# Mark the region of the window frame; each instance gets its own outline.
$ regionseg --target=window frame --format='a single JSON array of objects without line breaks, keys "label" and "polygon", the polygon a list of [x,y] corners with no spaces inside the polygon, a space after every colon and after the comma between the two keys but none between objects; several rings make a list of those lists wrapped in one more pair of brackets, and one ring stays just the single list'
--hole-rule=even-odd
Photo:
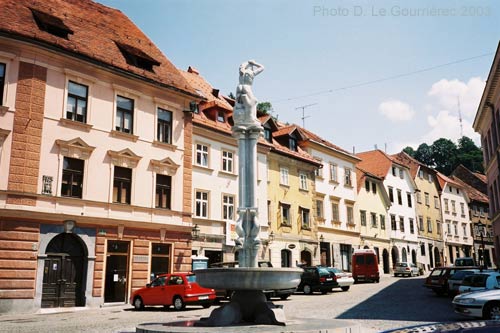
[{"label": "window frame", "polygon": [[3,62],[0,62],[0,67],[3,67],[3,75],[0,75],[0,106],[3,106],[5,101],[4,99],[4,95],[6,90],[5,88],[7,72],[7,64]]},{"label": "window frame", "polygon": [[330,163],[329,165],[330,177],[330,181],[337,183],[338,183],[338,165],[335,163]]},{"label": "window frame", "polygon": [[[89,104],[89,96],[90,86],[76,81],[77,80],[67,79],[66,101],[64,114],[64,118],[73,121],[82,123],[87,124]],[[76,85],[78,86],[85,87],[86,91],[85,97],[83,97],[74,93],[70,92],[70,84]],[[80,101],[84,101],[85,105],[83,113],[82,120],[77,120],[78,112],[78,106]],[[72,113],[73,117],[68,117],[68,108],[70,104],[69,101],[72,97],[75,101],[75,105],[74,103],[75,109]]]},{"label": "window frame", "polygon": [[[210,192],[209,191],[197,189],[197,190],[193,191],[195,192],[194,209],[194,216],[198,218],[204,218],[208,219],[209,217]],[[200,194],[200,197],[198,197],[198,194]],[[206,198],[204,198],[204,195],[206,195]],[[203,211],[205,211],[205,214],[203,214]]]},{"label": "window frame", "polygon": [[331,201],[331,206],[330,204],[332,211],[332,221],[337,222],[341,221],[340,220],[340,206],[338,201]]},{"label": "window frame", "polygon": [[286,167],[280,167],[280,185],[289,186],[289,169]]},{"label": "window frame", "polygon": [[[113,174],[113,203],[124,204],[131,205],[131,197],[132,197],[131,193],[132,189],[133,173],[133,169],[124,167],[116,166],[115,164]],[[120,177],[117,176],[117,171],[122,170],[125,172],[125,170],[129,170],[130,174],[130,178]],[[125,201],[122,200],[122,194],[124,189],[126,190]],[[115,188],[117,188],[117,194],[115,199]],[[127,184],[129,186],[122,186]],[[116,185],[120,185],[117,187]]]},{"label": "window frame", "polygon": [[[115,123],[115,131],[127,134],[134,135],[134,128],[135,120],[134,122],[135,110],[135,99],[133,98],[127,97],[122,94],[116,94]],[[120,98],[128,100],[132,102],[131,110],[124,108],[119,106],[119,102],[118,101]],[[125,118],[126,113],[130,115],[130,129],[128,133],[125,127],[121,127],[125,125]],[[120,122],[119,120],[119,114],[123,116]]]},{"label": "window frame", "polygon": [[[172,195],[172,178],[171,176],[159,174],[157,172],[156,176],[155,193],[155,208],[166,209],[171,209]],[[159,178],[163,178],[168,179],[167,184],[163,183],[159,184]],[[164,203],[163,197],[166,197],[165,206],[160,203]]]},{"label": "window frame", "polygon": [[235,196],[231,194],[223,194],[222,197],[222,219],[228,221],[234,221],[235,219],[235,202],[236,204]]},{"label": "window frame", "polygon": [[309,229],[311,228],[310,209],[302,207],[299,206],[299,212],[301,220],[301,228],[304,229]]},{"label": "window frame", "polygon": [[[166,109],[162,107],[157,106],[156,111],[157,124],[156,129],[157,127],[157,133],[156,138],[158,142],[169,144],[172,144],[173,126],[173,112]],[[159,115],[163,112],[169,116],[170,120],[161,119]],[[167,130],[167,136],[165,133]]]},{"label": "window frame", "polygon": [[299,189],[301,190],[308,191],[308,178],[306,173],[304,172],[299,172]]},{"label": "window frame", "polygon": [[352,187],[353,186],[352,181],[352,170],[350,168],[344,167],[344,185],[348,187]]},{"label": "window frame", "polygon": [[366,212],[367,214],[366,210],[360,210],[360,225],[362,226],[366,226],[366,215],[367,217]]},{"label": "window frame", "polygon": [[[64,156],[63,156],[63,163],[61,185],[60,192],[62,197],[83,198],[83,189],[85,169],[85,160]],[[75,169],[65,168],[66,161],[68,161],[68,165],[72,161],[80,161],[77,163],[81,163],[81,170]],[[75,194],[73,192],[73,183],[75,183],[75,178],[77,178],[76,182],[78,187],[80,188],[79,193]],[[63,193],[63,187],[66,182],[68,190]],[[68,176],[71,180],[65,181],[65,180]]]},{"label": "window frame", "polygon": [[280,202],[280,209],[281,223],[282,225],[291,226],[291,205],[289,204],[284,203]]},{"label": "window frame", "polygon": [[[210,162],[209,145],[202,143],[195,143],[196,146],[194,152],[195,156],[194,160],[196,165],[200,167],[208,168]],[[205,150],[206,147],[206,152]]]},{"label": "window frame", "polygon": [[233,151],[227,150],[222,150],[221,159],[222,157],[221,167],[222,171],[228,173],[234,173],[234,157],[235,155]]}]

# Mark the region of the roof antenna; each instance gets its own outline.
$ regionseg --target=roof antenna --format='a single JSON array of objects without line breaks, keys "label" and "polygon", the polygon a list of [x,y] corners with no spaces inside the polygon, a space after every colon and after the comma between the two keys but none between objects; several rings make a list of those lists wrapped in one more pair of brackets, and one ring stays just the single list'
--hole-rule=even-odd
[{"label": "roof antenna", "polygon": [[297,110],[298,109],[302,109],[302,118],[301,116],[302,122],[302,126],[305,130],[305,119],[311,117],[309,116],[305,116],[304,113],[305,108],[319,104],[317,103],[312,103],[314,104],[310,104],[294,108]]},{"label": "roof antenna", "polygon": [[459,96],[457,96],[458,115],[459,116],[460,128],[460,137],[462,138],[464,136],[463,133],[463,128],[462,117],[461,113],[460,100]]}]

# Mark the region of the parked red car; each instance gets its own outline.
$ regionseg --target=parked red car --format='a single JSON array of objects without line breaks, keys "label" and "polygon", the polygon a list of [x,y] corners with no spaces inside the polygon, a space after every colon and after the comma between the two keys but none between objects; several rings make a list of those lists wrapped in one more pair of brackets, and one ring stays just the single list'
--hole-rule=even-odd
[{"label": "parked red car", "polygon": [[144,287],[133,292],[130,298],[130,302],[136,310],[142,310],[144,306],[157,305],[162,305],[167,308],[172,304],[175,310],[183,310],[186,305],[201,305],[205,308],[210,307],[216,298],[215,291],[212,289],[204,288],[197,284],[195,274],[191,273],[173,273],[171,274],[164,274],[160,275],[150,283]]}]

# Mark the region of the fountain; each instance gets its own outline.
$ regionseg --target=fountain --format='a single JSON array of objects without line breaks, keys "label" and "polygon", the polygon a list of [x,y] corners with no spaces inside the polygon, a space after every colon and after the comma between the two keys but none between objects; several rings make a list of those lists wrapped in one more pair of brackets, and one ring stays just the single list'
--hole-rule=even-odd
[{"label": "fountain", "polygon": [[285,325],[285,318],[282,306],[277,306],[267,300],[262,290],[269,289],[278,289],[295,288],[300,282],[301,269],[295,268],[279,268],[257,267],[257,255],[261,243],[259,238],[260,226],[257,216],[256,197],[257,182],[256,177],[256,152],[257,140],[263,134],[263,129],[256,116],[257,101],[252,91],[252,85],[254,77],[263,71],[265,67],[252,60],[240,64],[239,73],[239,82],[236,92],[236,101],[233,113],[234,125],[232,129],[233,135],[238,139],[239,167],[239,194],[240,202],[238,210],[239,216],[236,227],[238,237],[235,241],[239,254],[239,267],[231,268],[215,268],[196,270],[197,281],[201,286],[209,288],[235,290],[230,302],[213,311],[209,317],[201,319],[195,326],[226,326],[244,323],[276,325]]}]

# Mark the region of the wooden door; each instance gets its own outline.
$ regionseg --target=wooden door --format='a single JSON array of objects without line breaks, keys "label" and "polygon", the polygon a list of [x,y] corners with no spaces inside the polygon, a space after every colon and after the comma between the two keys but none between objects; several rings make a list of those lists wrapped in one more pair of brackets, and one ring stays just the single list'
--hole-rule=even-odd
[{"label": "wooden door", "polygon": [[60,284],[62,267],[62,257],[49,257],[45,259],[44,266],[43,285],[42,298],[42,302],[41,307],[46,308],[59,307]]},{"label": "wooden door", "polygon": [[44,263],[44,271],[42,291],[42,308],[63,307],[72,307],[81,305],[79,301],[82,297],[82,269],[83,261],[81,257],[63,256],[49,256]]}]

